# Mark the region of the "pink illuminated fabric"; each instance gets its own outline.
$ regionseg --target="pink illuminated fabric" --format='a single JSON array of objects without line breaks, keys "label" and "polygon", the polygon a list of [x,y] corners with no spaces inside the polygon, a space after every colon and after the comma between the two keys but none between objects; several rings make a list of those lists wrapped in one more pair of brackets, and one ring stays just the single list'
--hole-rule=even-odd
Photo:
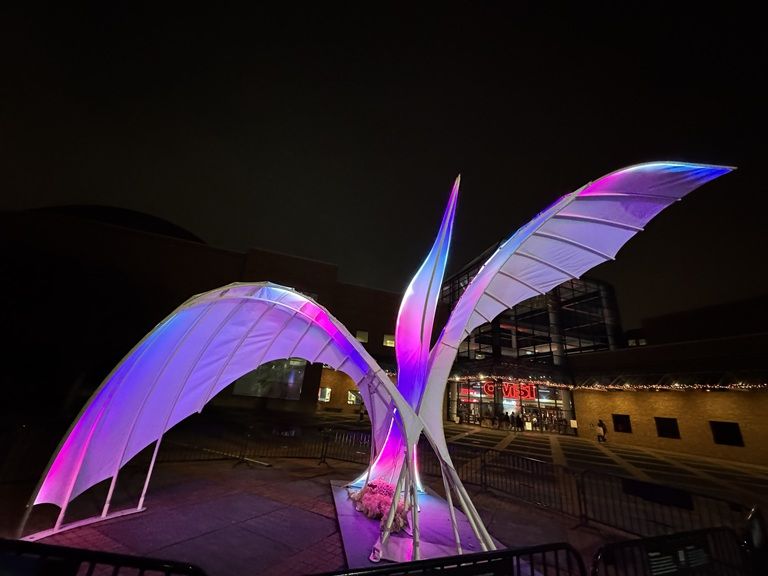
[{"label": "pink illuminated fabric", "polygon": [[[324,363],[349,375],[357,383],[373,420],[386,423],[393,406],[399,406],[409,421],[414,419],[413,411],[402,401],[393,384],[355,338],[322,307],[302,294],[272,283],[231,285],[193,298],[175,311],[128,354],[92,397],[68,434],[50,466],[34,502],[62,505],[97,483],[114,476],[125,463],[178,422],[201,409],[214,396],[231,382],[262,364],[277,359],[293,357]],[[382,446],[388,430],[378,430],[377,435]]]},{"label": "pink illuminated fabric", "polygon": [[[418,408],[426,383],[434,318],[442,284],[449,251],[461,177],[457,177],[451,192],[436,239],[430,251],[410,283],[402,299],[396,324],[395,343],[397,362],[397,388],[405,400],[414,410]],[[412,445],[417,443],[421,428],[415,428],[411,425],[406,426],[402,425],[391,426],[385,444],[379,451],[370,472],[358,479],[358,483],[368,476],[383,479],[391,483],[396,481],[406,450],[406,441]],[[403,430],[410,432],[407,441]],[[401,419],[398,413],[395,418]]]}]

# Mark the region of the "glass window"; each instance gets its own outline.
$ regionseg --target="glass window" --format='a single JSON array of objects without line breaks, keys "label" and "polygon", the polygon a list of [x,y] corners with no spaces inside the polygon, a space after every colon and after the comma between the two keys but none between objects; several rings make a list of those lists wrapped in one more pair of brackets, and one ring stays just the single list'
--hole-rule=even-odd
[{"label": "glass window", "polygon": [[383,345],[386,347],[395,347],[395,339],[394,335],[390,334],[385,334],[383,338]]},{"label": "glass window", "polygon": [[318,395],[318,402],[330,402],[331,394],[331,388],[327,387],[320,387]]},{"label": "glass window", "polygon": [[713,437],[713,441],[717,444],[737,446],[744,446],[743,439],[740,430],[739,424],[735,422],[710,421],[710,425]]},{"label": "glass window", "polygon": [[355,390],[348,390],[347,397],[347,404],[354,405],[358,405],[362,404],[362,400],[359,391]]},{"label": "glass window", "polygon": [[307,362],[298,358],[292,358],[285,360],[278,360],[264,364],[234,381],[233,394],[239,396],[245,396],[299,400]]},{"label": "glass window", "polygon": [[677,418],[654,417],[658,436],[665,438],[680,438],[680,435]]},{"label": "glass window", "polygon": [[368,331],[358,330],[356,333],[356,339],[361,342],[364,343],[368,343],[369,334]]},{"label": "glass window", "polygon": [[631,433],[632,431],[631,421],[629,415],[617,414],[612,414],[613,423],[613,427],[615,432]]}]

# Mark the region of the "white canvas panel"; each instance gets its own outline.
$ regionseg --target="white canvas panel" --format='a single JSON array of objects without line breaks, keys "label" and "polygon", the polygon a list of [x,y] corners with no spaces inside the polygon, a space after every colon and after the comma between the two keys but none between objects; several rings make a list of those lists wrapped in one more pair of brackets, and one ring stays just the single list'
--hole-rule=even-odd
[{"label": "white canvas panel", "polygon": [[581,197],[567,207],[567,213],[623,223],[641,228],[655,216],[672,203],[672,201],[658,198],[632,197],[604,197],[596,195]]},{"label": "white canvas panel", "polygon": [[479,300],[477,306],[477,311],[484,317],[492,320],[500,313],[507,309],[507,306],[488,296],[486,292]]},{"label": "white canvas panel", "polygon": [[[541,227],[540,231],[553,234],[573,240],[579,243],[593,247],[614,257],[618,251],[637,231],[616,226],[581,220],[572,220],[564,218],[552,218]],[[560,214],[576,216],[570,213],[569,209],[565,209]]]},{"label": "white canvas panel", "polygon": [[156,380],[140,414],[134,424],[122,460],[123,465],[168,429],[171,416],[184,390],[190,397],[190,391],[186,387],[188,379],[195,371],[202,356],[225,319],[231,318],[230,313],[237,308],[237,302],[229,300],[205,305],[200,316],[192,329],[175,349],[169,351],[169,355],[162,371],[155,376]]},{"label": "white canvas panel", "polygon": [[379,387],[379,392],[374,392],[366,406],[368,407],[371,423],[373,436],[375,440],[375,447],[378,451],[382,447],[388,430],[392,422],[392,406],[391,397],[387,394],[382,396],[383,387]]},{"label": "white canvas panel", "polygon": [[537,264],[541,268],[546,269],[546,274],[542,278],[551,274],[561,281],[554,284],[542,279],[538,285],[552,287],[570,278],[557,270],[565,270],[573,275],[577,276],[592,267],[608,260],[607,257],[599,255],[584,248],[572,245],[564,241],[539,236],[535,236],[526,241],[523,251],[531,254],[557,268],[551,268],[543,264]]},{"label": "white canvas panel", "polygon": [[257,298],[267,301],[279,303],[288,298],[291,292],[283,287],[274,284],[266,283],[260,288],[256,294]]},{"label": "white canvas panel", "polygon": [[324,348],[322,352],[318,358],[318,362],[322,362],[336,369],[340,366],[347,356],[344,352],[339,349],[334,343],[332,343]]},{"label": "white canvas panel", "polygon": [[171,427],[186,417],[200,410],[212,396],[212,390],[216,380],[230,355],[235,351],[246,333],[268,308],[268,303],[250,300],[222,300],[216,305],[230,311],[221,318],[219,325],[210,332],[210,340],[201,347],[200,354],[193,369],[187,376],[184,390],[178,399],[172,413],[168,427]]},{"label": "white canvas panel", "polygon": [[509,302],[519,302],[537,295],[539,293],[520,283],[501,275],[496,275],[492,280],[487,288],[486,292],[505,303],[508,308],[514,307]]},{"label": "white canvas panel", "polygon": [[538,294],[546,292],[544,287],[553,283],[559,283],[568,278],[567,276],[553,268],[543,265],[536,261],[515,254],[511,256],[502,269],[504,273],[514,277],[516,281],[525,285],[536,289]]},{"label": "white canvas panel", "polygon": [[323,329],[316,325],[313,325],[298,345],[294,354],[298,357],[302,357],[314,362],[322,350],[327,344],[329,340],[329,336]]},{"label": "white canvas panel", "polygon": [[[63,442],[58,452],[51,463],[46,475],[46,480],[41,486],[34,500],[34,505],[47,503],[62,506],[72,498],[76,497],[83,489],[70,496],[70,492],[78,475],[81,463],[86,454],[91,436],[101,419],[114,391],[108,387],[104,387],[95,394],[91,402],[76,421]],[[113,460],[117,459],[119,455],[113,455]]]},{"label": "white canvas panel", "polygon": [[309,325],[309,320],[297,314],[289,320],[282,330],[279,337],[275,339],[270,348],[267,356],[275,359],[291,357],[298,342],[306,331]]},{"label": "white canvas panel", "polygon": [[293,317],[291,312],[274,306],[261,319],[256,325],[251,327],[241,344],[226,364],[219,380],[227,385],[246,373],[265,363],[265,359],[274,343],[280,340],[283,330]]},{"label": "white canvas panel", "polygon": [[145,401],[151,393],[156,375],[161,371],[167,360],[169,351],[175,348],[204,310],[205,309],[186,310],[161,326],[157,337],[152,339],[146,347],[142,347],[130,373],[121,382],[111,381],[106,385],[110,390],[110,401],[99,423],[87,441],[87,447],[72,494],[74,497],[94,484],[104,480],[118,469],[118,462],[127,438],[143,408]]}]

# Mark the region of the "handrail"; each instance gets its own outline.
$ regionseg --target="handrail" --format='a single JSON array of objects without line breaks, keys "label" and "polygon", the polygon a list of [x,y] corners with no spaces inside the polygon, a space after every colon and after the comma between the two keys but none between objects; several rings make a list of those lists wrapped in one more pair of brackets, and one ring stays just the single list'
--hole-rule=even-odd
[{"label": "handrail", "polygon": [[[122,554],[16,540],[0,539],[0,573],[21,576],[43,574],[93,574],[99,567],[112,568],[112,574],[119,574],[120,569],[124,568],[143,573],[149,571],[170,576],[206,576],[205,572],[194,564]],[[83,570],[83,563],[87,568]]]},{"label": "handrail", "polygon": [[551,576],[588,576],[583,560],[576,550],[569,543],[554,543],[539,546],[474,553],[400,563],[384,563],[368,568],[355,568],[321,574],[316,576],[355,576],[436,575],[470,576],[477,575],[499,576],[513,574],[517,576],[532,576],[540,574]]}]

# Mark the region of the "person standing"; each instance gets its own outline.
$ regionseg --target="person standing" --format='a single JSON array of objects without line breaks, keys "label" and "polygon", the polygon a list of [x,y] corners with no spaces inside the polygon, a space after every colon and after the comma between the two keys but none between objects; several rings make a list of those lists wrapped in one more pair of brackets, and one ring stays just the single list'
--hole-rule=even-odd
[{"label": "person standing", "polygon": [[607,442],[607,427],[603,420],[599,419],[597,426],[597,432],[598,442]]}]

